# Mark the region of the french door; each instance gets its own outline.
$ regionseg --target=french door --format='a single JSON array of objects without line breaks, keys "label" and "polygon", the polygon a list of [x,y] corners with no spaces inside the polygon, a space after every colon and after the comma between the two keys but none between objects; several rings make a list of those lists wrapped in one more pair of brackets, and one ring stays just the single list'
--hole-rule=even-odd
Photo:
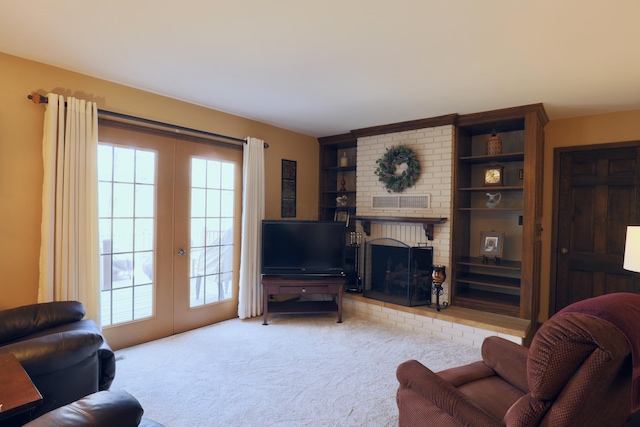
[{"label": "french door", "polygon": [[127,125],[101,123],[99,153],[99,230],[101,246],[101,291],[103,332],[113,349],[122,348],[238,316],[237,309],[241,200],[241,175],[242,151],[133,128]]}]

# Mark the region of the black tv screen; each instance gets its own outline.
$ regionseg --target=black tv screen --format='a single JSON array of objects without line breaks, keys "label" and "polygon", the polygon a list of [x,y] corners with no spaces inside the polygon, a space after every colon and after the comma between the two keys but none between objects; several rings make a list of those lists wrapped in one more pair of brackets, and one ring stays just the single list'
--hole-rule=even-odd
[{"label": "black tv screen", "polygon": [[264,220],[262,224],[262,273],[276,275],[343,275],[345,262],[345,226],[342,222],[308,221]]}]

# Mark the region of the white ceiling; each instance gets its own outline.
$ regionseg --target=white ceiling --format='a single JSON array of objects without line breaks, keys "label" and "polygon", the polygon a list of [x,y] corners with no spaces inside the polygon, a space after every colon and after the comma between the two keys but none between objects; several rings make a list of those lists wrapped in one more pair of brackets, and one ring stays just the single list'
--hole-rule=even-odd
[{"label": "white ceiling", "polygon": [[640,0],[286,0],[2,0],[0,7],[0,51],[249,118],[313,136],[329,136],[361,128],[456,113],[463,114],[541,102],[552,119],[640,108]]}]

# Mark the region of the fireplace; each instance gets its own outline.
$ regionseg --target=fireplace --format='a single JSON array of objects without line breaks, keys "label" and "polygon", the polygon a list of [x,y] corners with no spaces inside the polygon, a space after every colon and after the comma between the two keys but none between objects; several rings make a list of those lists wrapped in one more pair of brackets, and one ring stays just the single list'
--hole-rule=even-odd
[{"label": "fireplace", "polygon": [[374,299],[405,306],[412,306],[425,305],[431,303],[433,248],[425,246],[412,247],[398,240],[387,238],[380,238],[366,242],[364,254],[364,283],[363,296]]}]

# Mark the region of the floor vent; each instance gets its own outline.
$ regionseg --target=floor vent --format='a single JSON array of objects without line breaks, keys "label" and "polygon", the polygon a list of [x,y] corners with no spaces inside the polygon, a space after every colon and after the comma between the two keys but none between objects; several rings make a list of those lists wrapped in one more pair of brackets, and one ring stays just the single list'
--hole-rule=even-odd
[{"label": "floor vent", "polygon": [[414,210],[419,209],[430,209],[430,195],[419,195],[411,196],[399,195],[395,196],[392,195],[388,196],[372,196],[372,208],[377,209],[410,209]]}]

